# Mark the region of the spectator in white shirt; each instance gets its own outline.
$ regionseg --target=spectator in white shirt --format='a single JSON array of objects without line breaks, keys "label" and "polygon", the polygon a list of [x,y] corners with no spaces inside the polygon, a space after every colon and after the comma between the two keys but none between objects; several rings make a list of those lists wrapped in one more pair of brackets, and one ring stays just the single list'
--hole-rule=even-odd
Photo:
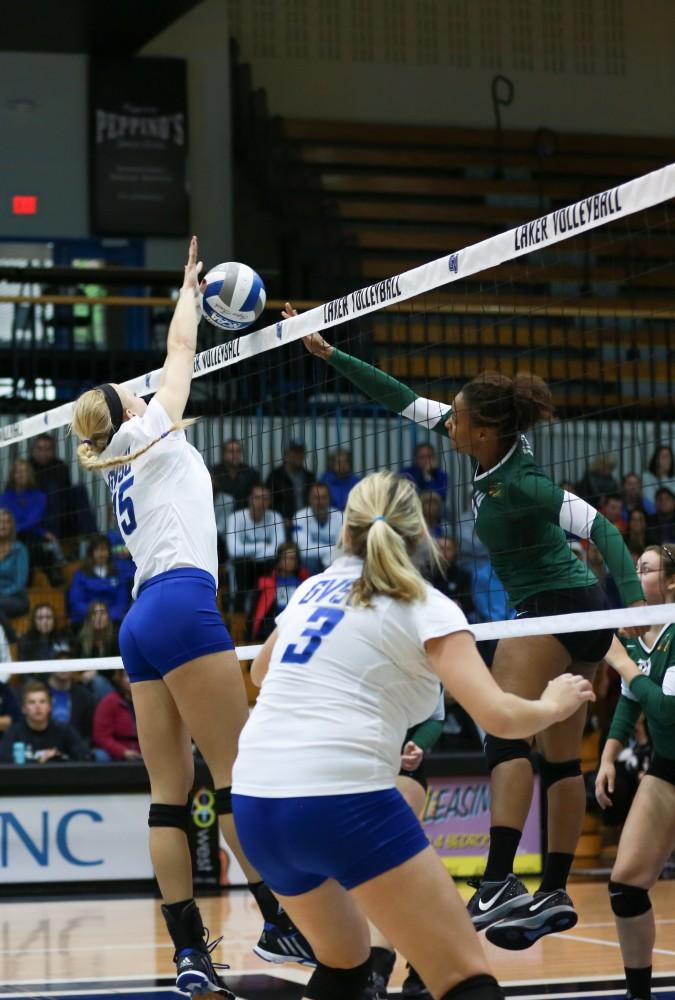
[{"label": "spectator in white shirt", "polygon": [[293,520],[293,535],[299,549],[302,561],[312,574],[321,572],[331,564],[333,557],[333,551],[342,529],[343,512],[331,507],[329,489],[326,483],[315,483],[310,487],[308,498],[310,505],[297,511]]},{"label": "spectator in white shirt", "polygon": [[285,526],[281,514],[270,509],[271,495],[266,486],[258,485],[253,487],[249,496],[248,507],[234,512],[228,517],[226,539],[229,556],[233,563],[237,590],[234,605],[236,611],[250,611],[252,597],[256,590],[258,578],[270,573],[275,565],[278,546],[286,540]]}]

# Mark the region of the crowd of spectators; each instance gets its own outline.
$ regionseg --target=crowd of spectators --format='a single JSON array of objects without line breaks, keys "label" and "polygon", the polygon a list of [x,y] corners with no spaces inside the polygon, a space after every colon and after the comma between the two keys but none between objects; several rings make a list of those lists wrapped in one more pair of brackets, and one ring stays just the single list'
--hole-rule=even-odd
[{"label": "crowd of spectators", "polygon": [[[124,672],[97,672],[96,659],[119,655],[117,632],[131,600],[134,565],[109,507],[105,532],[100,534],[86,488],[72,485],[67,465],[56,456],[52,437],[42,433],[32,441],[29,458],[14,460],[0,498],[0,661],[78,658],[92,662],[80,676],[65,671],[22,676],[23,686],[0,679],[0,761],[65,759],[125,760],[140,756],[128,685]],[[327,456],[325,471],[318,474],[308,466],[304,442],[289,440],[280,462],[266,478],[245,462],[242,441],[224,441],[220,462],[211,467],[221,569],[221,607],[228,623],[239,622],[238,640],[262,641],[273,631],[275,619],[303,580],[329,566],[335,554],[349,491],[359,480],[348,449],[339,446]],[[451,519],[448,504],[448,479],[432,443],[422,442],[415,449],[413,461],[399,470],[417,486],[429,531],[441,562],[429,557],[420,568],[435,586],[460,605],[472,622],[510,618],[513,613],[484,547],[475,535],[470,508]],[[615,477],[616,460],[604,453],[591,463],[579,482],[560,484],[598,507],[619,529],[636,560],[647,545],[675,541],[675,486],[672,449],[664,444],[656,449],[643,473],[628,470],[619,482]],[[574,552],[592,568],[615,607],[621,605],[618,592],[596,547],[570,538]],[[35,575],[43,573],[48,586],[36,601]],[[58,591],[60,604],[49,597]]]}]

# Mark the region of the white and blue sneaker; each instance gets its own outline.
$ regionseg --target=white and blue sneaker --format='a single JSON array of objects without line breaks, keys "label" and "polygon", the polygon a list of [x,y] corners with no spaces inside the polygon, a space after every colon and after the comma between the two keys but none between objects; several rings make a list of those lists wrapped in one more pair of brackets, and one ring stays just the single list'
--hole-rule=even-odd
[{"label": "white and blue sneaker", "polygon": [[[229,991],[215,970],[215,966],[211,959],[209,952],[193,949],[185,949],[175,955],[176,971],[176,987],[194,998],[204,994],[216,994],[223,1000],[236,1000],[235,995]],[[219,964],[218,968],[228,968]]]},{"label": "white and blue sneaker", "polygon": [[564,890],[539,890],[531,898],[487,930],[486,937],[493,944],[506,950],[522,950],[528,948],[545,935],[567,930],[575,926],[579,919],[571,899]]},{"label": "white and blue sneaker", "polygon": [[477,931],[483,930],[506,917],[515,909],[524,903],[532,903],[532,897],[528,892],[525,886],[512,872],[503,881],[492,881],[469,879],[468,884],[477,890],[467,904],[468,912]]}]

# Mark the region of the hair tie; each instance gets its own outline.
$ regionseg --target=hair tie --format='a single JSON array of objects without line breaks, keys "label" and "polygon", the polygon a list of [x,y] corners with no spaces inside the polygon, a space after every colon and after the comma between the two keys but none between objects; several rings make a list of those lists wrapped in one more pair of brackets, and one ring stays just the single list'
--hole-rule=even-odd
[{"label": "hair tie", "polygon": [[93,443],[92,439],[86,438],[82,440],[83,445],[84,444],[93,445]]},{"label": "hair tie", "polygon": [[371,520],[371,525],[378,521],[383,521],[388,524],[387,519],[384,515],[379,515],[375,517],[374,517],[372,521]]}]

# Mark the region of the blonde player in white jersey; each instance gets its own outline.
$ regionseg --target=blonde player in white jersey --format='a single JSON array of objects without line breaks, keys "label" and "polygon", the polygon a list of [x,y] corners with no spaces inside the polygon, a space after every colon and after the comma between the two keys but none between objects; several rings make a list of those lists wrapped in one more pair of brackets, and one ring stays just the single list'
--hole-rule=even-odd
[{"label": "blonde player in white jersey", "polygon": [[117,384],[104,384],[81,395],[75,406],[72,429],[79,439],[78,456],[85,469],[102,473],[110,489],[117,522],[137,568],[133,591],[135,600],[120,630],[120,649],[131,686],[141,749],[151,783],[150,853],[164,902],[162,909],[176,950],[177,986],[190,993],[210,989],[232,996],[215,972],[199,911],[193,897],[192,874],[187,834],[190,817],[188,798],[195,777],[190,737],[194,738],[214,778],[216,806],[224,835],[240,861],[265,920],[265,929],[255,951],[269,960],[313,961],[311,954],[239,847],[231,815],[231,772],[240,731],[248,716],[247,698],[234,646],[217,608],[217,536],[210,475],[199,452],[186,441],[183,415],[190,391],[199,317],[199,271],[197,239],[192,238],[182,287],[167,337],[167,353],[159,389],[149,405]]},{"label": "blonde player in white jersey", "polygon": [[496,1000],[503,994],[489,971],[479,939],[456,889],[409,806],[395,787],[405,730],[431,715],[438,700],[438,679],[482,727],[505,738],[524,738],[568,717],[594,696],[589,681],[567,674],[550,683],[539,700],[528,701],[500,689],[482,661],[462,610],[424,581],[410,559],[419,543],[430,542],[415,488],[408,480],[377,472],[353,487],[345,512],[343,543],[346,554],[320,575],[308,579],[296,591],[254,663],[252,677],[263,689],[242,735],[233,774],[233,812],[242,846],[315,950],[318,964],[304,995],[319,1000],[358,1000],[367,986],[370,952],[367,916],[419,972],[433,997],[451,1000]]}]

